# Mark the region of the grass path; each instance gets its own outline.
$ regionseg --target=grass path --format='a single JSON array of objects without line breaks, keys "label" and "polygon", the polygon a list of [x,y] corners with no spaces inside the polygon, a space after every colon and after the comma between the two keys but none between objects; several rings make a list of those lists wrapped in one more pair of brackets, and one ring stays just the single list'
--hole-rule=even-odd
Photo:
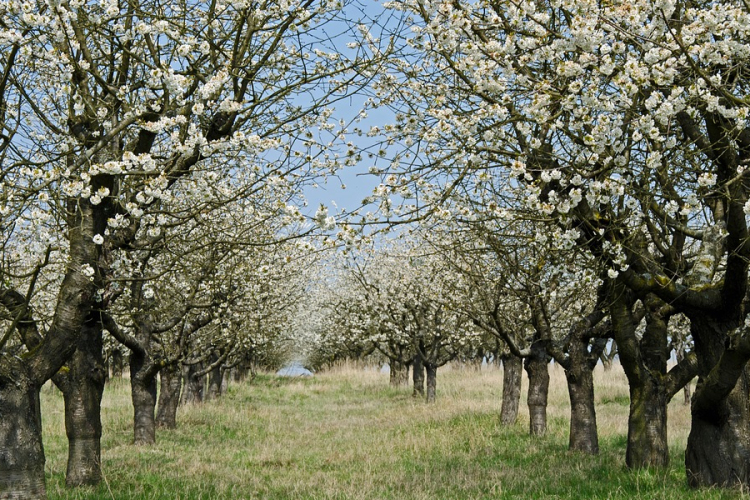
[{"label": "grass path", "polygon": [[53,389],[42,390],[49,493],[50,499],[373,499],[588,498],[690,499],[749,498],[741,492],[713,490],[691,491],[686,488],[682,458],[688,427],[688,410],[677,400],[670,405],[670,444],[672,465],[667,471],[627,471],[624,462],[628,392],[621,372],[597,373],[597,412],[600,428],[600,456],[592,457],[567,451],[568,404],[563,372],[554,368],[550,387],[549,433],[540,439],[527,436],[528,417],[524,405],[517,425],[503,428],[498,418],[502,379],[501,371],[441,370],[438,375],[438,403],[429,406],[412,398],[408,390],[389,389],[386,374],[348,369],[318,375],[312,379],[281,379],[264,374],[251,383],[232,385],[220,401],[179,409],[177,430],[159,432],[155,447],[132,446],[131,411],[127,381],[117,379],[106,388],[103,406],[103,469],[107,480],[96,489],[66,490],[64,486],[66,447],[61,396]]}]

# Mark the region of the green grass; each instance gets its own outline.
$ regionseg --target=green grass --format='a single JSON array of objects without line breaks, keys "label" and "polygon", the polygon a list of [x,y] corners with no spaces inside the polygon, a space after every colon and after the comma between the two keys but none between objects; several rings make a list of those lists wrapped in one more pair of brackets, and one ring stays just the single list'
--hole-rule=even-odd
[{"label": "green grass", "polygon": [[567,451],[568,406],[564,378],[559,369],[553,369],[547,435],[535,438],[527,436],[528,416],[524,405],[517,425],[504,427],[499,422],[502,374],[492,369],[481,372],[442,369],[438,374],[438,402],[429,406],[412,398],[408,389],[390,389],[387,376],[376,371],[344,369],[307,379],[282,379],[264,374],[251,383],[232,385],[220,401],[179,409],[177,430],[159,432],[155,447],[132,446],[131,413],[127,381],[117,379],[106,388],[103,406],[103,469],[106,479],[98,488],[66,490],[64,486],[66,447],[61,396],[53,389],[42,390],[49,497],[53,499],[384,499],[581,498],[694,499],[747,498],[740,490],[688,490],[682,460],[690,413],[679,401],[670,404],[670,446],[672,465],[665,471],[628,471],[624,465],[628,389],[620,372],[597,373],[598,409],[601,454],[593,457]]}]

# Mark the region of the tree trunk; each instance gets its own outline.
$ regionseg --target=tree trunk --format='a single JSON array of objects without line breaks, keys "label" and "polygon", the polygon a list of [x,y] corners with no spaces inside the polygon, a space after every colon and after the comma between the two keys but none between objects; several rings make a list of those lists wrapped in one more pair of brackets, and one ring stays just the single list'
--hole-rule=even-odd
[{"label": "tree trunk", "polygon": [[626,465],[631,468],[664,467],[668,465],[669,455],[667,440],[667,405],[669,398],[666,385],[667,377],[666,363],[669,353],[667,321],[662,310],[664,303],[653,295],[642,299],[646,312],[646,327],[641,340],[636,334],[636,325],[632,311],[633,305],[628,303],[622,290],[618,288],[616,297],[611,306],[612,323],[621,363],[628,379],[630,395],[630,409],[628,423],[628,438],[626,454]]},{"label": "tree trunk", "polygon": [[[678,338],[678,343],[677,341],[675,347],[676,355],[676,359],[678,363],[683,361],[685,357],[686,346],[686,342],[684,338]],[[683,388],[683,402],[686,406],[690,404],[691,395],[691,391],[690,382],[687,382]]]},{"label": "tree trunk", "polygon": [[531,354],[525,361],[525,367],[529,380],[527,400],[530,416],[530,435],[543,435],[546,431],[546,414],[549,383],[549,373],[548,371],[549,359],[541,342],[537,341],[531,346]]},{"label": "tree trunk", "polygon": [[[217,399],[221,396],[222,388],[223,372],[220,365],[217,365],[209,372],[208,377],[207,400],[212,400]],[[212,355],[211,363],[218,359],[218,355],[215,359]]]},{"label": "tree trunk", "polygon": [[33,500],[46,498],[44,466],[45,460],[42,442],[42,432],[39,396],[40,387],[33,383],[26,372],[26,366],[16,357],[7,356],[0,360],[0,498],[4,499]]},{"label": "tree trunk", "polygon": [[393,387],[400,387],[408,385],[408,365],[391,359],[389,361],[390,385]]},{"label": "tree trunk", "polygon": [[522,359],[511,354],[503,357],[503,386],[501,416],[501,423],[505,425],[514,425],[518,417],[521,387],[521,381]]},{"label": "tree trunk", "polygon": [[111,378],[121,378],[123,374],[124,368],[124,357],[121,351],[117,348],[112,351],[110,356]]},{"label": "tree trunk", "polygon": [[195,403],[201,403],[203,400],[203,377],[194,375],[200,371],[200,364],[195,365],[186,365],[183,370],[183,388],[181,402],[182,404]]},{"label": "tree trunk", "polygon": [[180,364],[175,364],[163,368],[160,372],[160,388],[156,420],[157,426],[170,429],[176,428],[176,415],[179,402],[182,379]]},{"label": "tree trunk", "polygon": [[231,370],[227,370],[222,368],[221,373],[221,386],[220,384],[221,392],[223,395],[228,389],[229,381],[231,378]]},{"label": "tree trunk", "polygon": [[587,358],[587,341],[581,338],[572,338],[569,350],[569,365],[565,371],[571,407],[569,449],[594,454],[599,453],[597,423],[596,418],[594,394],[593,369]]},{"label": "tree trunk", "polygon": [[641,384],[630,384],[630,408],[628,424],[628,435],[626,455],[626,465],[631,468],[654,467],[666,467],[669,462],[669,454],[667,438],[667,408],[668,398],[663,382],[653,378],[645,377]]},{"label": "tree trunk", "polygon": [[232,380],[235,382],[242,382],[246,377],[248,370],[244,364],[240,364],[233,369],[233,373]]},{"label": "tree trunk", "polygon": [[[67,221],[69,248],[66,273],[57,296],[54,315],[45,336],[41,337],[24,296],[14,290],[0,287],[0,302],[15,320],[15,328],[29,351],[21,355],[4,350],[0,355],[0,499],[42,499],[46,497],[41,417],[39,394],[42,385],[57,373],[74,352],[84,324],[93,306],[96,289],[100,285],[81,272],[82,266],[96,266],[99,250],[92,240],[97,231],[95,214],[88,200],[69,198],[67,202]],[[92,183],[92,188],[98,187],[96,183]]]},{"label": "tree trunk", "polygon": [[[738,485],[746,487],[750,481],[750,375],[748,371],[746,354],[735,356],[726,347],[727,332],[733,325],[722,324],[706,315],[690,315],[692,333],[698,358],[699,376],[691,407],[692,422],[685,455],[686,470],[689,484],[694,487],[717,486],[723,487]],[[720,369],[712,373],[715,367]]]},{"label": "tree trunk", "polygon": [[426,377],[426,399],[427,403],[431,403],[435,402],[436,398],[436,386],[437,366],[431,364],[425,363]]},{"label": "tree trunk", "polygon": [[425,397],[425,372],[421,354],[418,351],[413,360],[413,397]]},{"label": "tree trunk", "polygon": [[95,485],[101,481],[101,402],[105,384],[105,372],[101,323],[96,319],[90,318],[83,326],[82,333],[75,352],[68,363],[68,370],[61,376],[58,384],[64,396],[66,434],[68,439],[68,457],[66,483],[68,487]]},{"label": "tree trunk", "polygon": [[150,365],[143,354],[133,351],[130,357],[131,385],[131,394],[134,411],[134,445],[149,445],[155,443],[155,413],[157,390],[156,374],[151,374]]}]

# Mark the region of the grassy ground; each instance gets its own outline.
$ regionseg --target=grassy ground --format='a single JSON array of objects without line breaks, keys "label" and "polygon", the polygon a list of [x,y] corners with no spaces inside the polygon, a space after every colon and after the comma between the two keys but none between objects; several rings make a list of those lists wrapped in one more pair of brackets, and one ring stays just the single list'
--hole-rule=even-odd
[{"label": "grassy ground", "polygon": [[265,374],[251,383],[232,385],[220,401],[179,409],[177,430],[159,432],[155,447],[131,446],[131,413],[127,381],[117,379],[106,388],[103,406],[103,468],[106,479],[97,489],[66,490],[64,486],[66,447],[61,396],[54,389],[43,389],[43,404],[49,497],[69,499],[373,499],[592,498],[689,499],[750,498],[743,491],[687,490],[682,456],[689,427],[689,415],[680,395],[670,406],[670,445],[672,465],[667,471],[628,471],[624,466],[628,392],[622,372],[617,366],[609,373],[597,372],[597,414],[599,419],[601,452],[596,458],[567,451],[568,402],[563,373],[558,369],[552,369],[548,434],[538,439],[527,436],[528,415],[524,404],[517,425],[505,428],[499,424],[502,373],[493,369],[481,371],[441,369],[438,374],[438,403],[428,406],[412,398],[409,391],[389,389],[387,375],[374,371],[343,369],[306,379],[281,379]]}]

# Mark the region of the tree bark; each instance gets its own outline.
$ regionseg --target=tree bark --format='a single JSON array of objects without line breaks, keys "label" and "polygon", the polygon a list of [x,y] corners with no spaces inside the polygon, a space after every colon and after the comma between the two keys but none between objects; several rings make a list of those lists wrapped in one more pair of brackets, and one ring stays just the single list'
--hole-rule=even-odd
[{"label": "tree bark", "polygon": [[156,373],[152,373],[150,365],[145,354],[133,350],[130,357],[131,387],[131,395],[134,411],[134,445],[149,445],[155,443],[155,413],[157,390]]},{"label": "tree bark", "polygon": [[391,359],[389,361],[390,385],[393,387],[400,387],[408,385],[408,366],[404,363]]},{"label": "tree bark", "polygon": [[[221,396],[222,388],[223,372],[220,364],[212,368],[208,375],[208,384],[206,396],[207,400],[212,400],[217,399]],[[218,359],[218,355],[213,355],[210,359],[210,363],[214,363]]]},{"label": "tree bark", "polygon": [[732,326],[715,320],[707,315],[689,315],[698,363],[699,376],[691,407],[692,423],[685,454],[686,470],[689,484],[694,487],[747,485],[750,480],[750,374],[747,367],[748,353],[728,349],[728,332]]},{"label": "tree bark", "polygon": [[593,374],[593,368],[594,364],[589,362],[587,348],[588,340],[579,337],[571,339],[569,350],[569,363],[565,372],[571,407],[569,446],[570,450],[580,451],[591,454],[599,453],[598,438],[598,433],[595,408]]},{"label": "tree bark", "polygon": [[40,388],[27,373],[27,368],[17,357],[5,356],[0,361],[0,498],[4,499],[33,500],[46,498],[45,478],[44,471],[45,460],[42,442],[42,431],[39,395]]},{"label": "tree bark", "polygon": [[200,365],[186,365],[183,370],[183,389],[182,393],[181,404],[200,403],[203,401],[203,377],[194,375],[200,371]]},{"label": "tree bark", "polygon": [[179,363],[163,368],[160,372],[160,388],[156,420],[157,426],[170,429],[176,428],[176,416],[182,384],[182,377]]},{"label": "tree bark", "polygon": [[550,377],[548,372],[549,358],[544,347],[542,342],[536,340],[531,347],[531,355],[525,359],[525,367],[529,380],[529,384],[527,398],[530,416],[530,435],[543,435],[546,431],[546,416],[549,382]]},{"label": "tree bark", "polygon": [[42,384],[52,378],[74,352],[85,321],[89,317],[98,284],[80,271],[85,266],[96,266],[98,250],[92,239],[97,230],[92,205],[85,199],[69,199],[67,218],[69,249],[68,269],[61,284],[56,302],[54,316],[45,336],[41,336],[23,295],[0,284],[0,302],[15,319],[15,327],[29,351],[20,356],[4,350],[0,358],[0,499],[42,499],[46,497],[44,469],[45,461],[43,447],[39,394]]},{"label": "tree bark", "polygon": [[413,397],[425,397],[425,372],[421,354],[418,351],[413,360]]},{"label": "tree bark", "polygon": [[659,378],[646,378],[640,383],[630,385],[630,408],[628,424],[628,434],[626,454],[626,465],[631,468],[660,467],[666,467],[669,462],[669,454],[667,438],[667,408],[668,398],[664,384]]},{"label": "tree bark", "polygon": [[621,363],[628,379],[630,395],[630,409],[628,423],[628,438],[626,454],[626,465],[631,468],[667,467],[669,459],[669,454],[667,438],[667,404],[672,395],[667,383],[674,383],[675,375],[669,377],[666,370],[669,351],[667,324],[669,315],[665,310],[665,303],[652,294],[642,299],[646,314],[646,326],[643,336],[639,339],[636,333],[636,324],[632,310],[633,304],[627,298],[627,292],[617,283],[610,308],[614,335],[617,343]]},{"label": "tree bark", "polygon": [[68,369],[58,377],[54,378],[63,395],[64,399],[66,433],[68,440],[68,457],[66,483],[68,487],[95,485],[101,481],[101,402],[105,384],[106,369],[104,365],[103,346],[101,323],[98,318],[90,317],[83,327],[76,351],[68,362]]},{"label": "tree bark", "polygon": [[437,366],[429,363],[425,363],[426,379],[426,402],[431,403],[435,402],[436,398],[436,386]]},{"label": "tree bark", "polygon": [[513,425],[517,421],[519,409],[520,400],[522,369],[522,359],[509,353],[509,355],[503,357],[503,386],[501,416],[501,423],[505,425]]}]

